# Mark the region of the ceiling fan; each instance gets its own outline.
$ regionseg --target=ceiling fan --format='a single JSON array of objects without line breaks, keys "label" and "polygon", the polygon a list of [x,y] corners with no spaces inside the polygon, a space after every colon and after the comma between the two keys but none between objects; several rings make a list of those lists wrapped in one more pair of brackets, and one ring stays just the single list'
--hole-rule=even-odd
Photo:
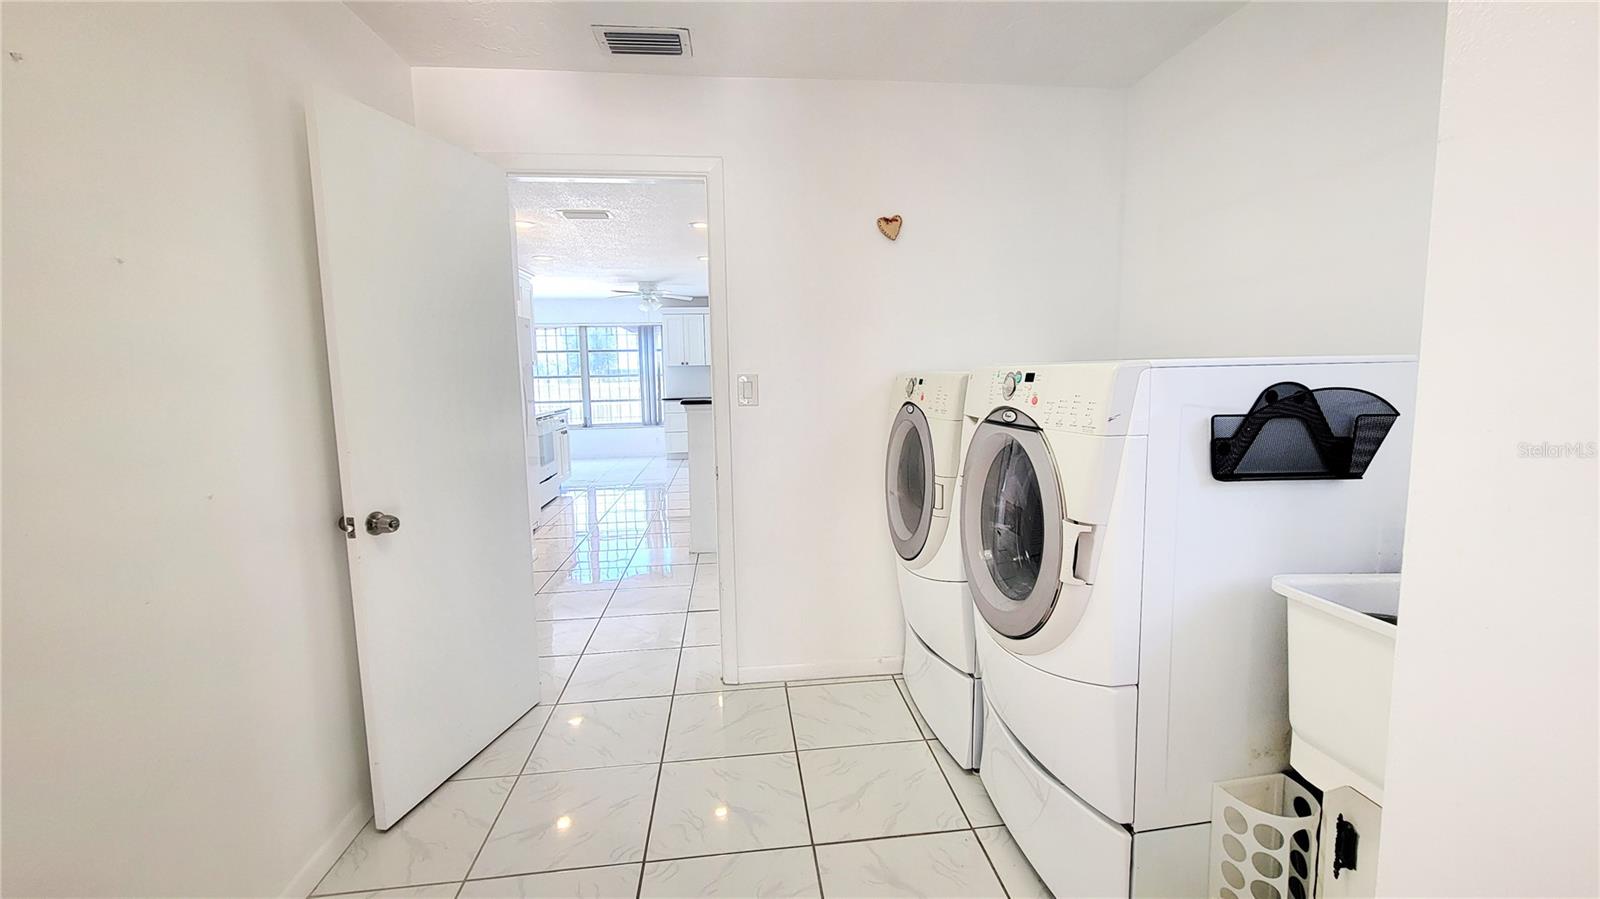
[{"label": "ceiling fan", "polygon": [[658,281],[639,281],[636,290],[613,289],[613,293],[619,298],[627,298],[636,297],[640,298],[639,310],[648,312],[662,307],[664,299],[679,302],[692,302],[694,298],[690,296],[670,293],[660,290]]}]

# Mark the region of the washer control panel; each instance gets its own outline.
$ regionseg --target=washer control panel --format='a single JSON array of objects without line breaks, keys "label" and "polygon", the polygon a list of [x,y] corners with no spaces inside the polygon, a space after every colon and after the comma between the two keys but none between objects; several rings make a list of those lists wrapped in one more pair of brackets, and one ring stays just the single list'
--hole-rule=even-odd
[{"label": "washer control panel", "polygon": [[927,417],[948,420],[959,420],[962,416],[966,399],[967,373],[934,372],[902,376],[896,380],[896,406],[909,402],[918,406]]},{"label": "washer control panel", "polygon": [[1131,407],[1133,389],[1144,366],[1126,363],[1080,363],[1074,364],[996,369],[974,373],[969,392],[968,416],[982,418],[998,407],[1007,406],[1021,410],[1044,429],[1094,435],[1125,434],[1129,409],[1116,407]]}]

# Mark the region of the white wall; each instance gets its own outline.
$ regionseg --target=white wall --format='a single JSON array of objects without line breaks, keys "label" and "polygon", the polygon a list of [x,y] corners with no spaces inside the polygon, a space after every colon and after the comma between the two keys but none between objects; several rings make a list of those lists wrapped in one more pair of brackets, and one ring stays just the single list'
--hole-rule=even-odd
[{"label": "white wall", "polygon": [[4,61],[4,336],[3,891],[9,895],[268,895],[312,885],[295,875],[328,841],[336,853],[370,812],[345,554],[333,520],[340,513],[301,99],[307,83],[323,83],[409,119],[409,75],[397,57],[341,4],[3,5]]},{"label": "white wall", "polygon": [[[1393,699],[1379,888],[1385,896],[1593,896],[1600,894],[1596,708],[1600,705],[1600,586],[1597,582],[1597,329],[1600,325],[1597,244],[1597,102],[1597,11],[1593,4],[1450,4],[1431,244],[1422,330],[1418,410]],[[1523,445],[1579,444],[1587,456],[1528,457]]]},{"label": "white wall", "polygon": [[[892,374],[906,368],[965,368],[995,360],[1049,360],[1110,354],[1114,332],[1122,99],[1114,92],[1017,87],[612,75],[500,70],[416,69],[412,77],[419,125],[473,150],[500,153],[586,153],[715,156],[723,157],[731,370],[761,375],[761,405],[733,410],[739,657],[745,678],[896,669],[901,651],[901,618],[882,509],[882,457]],[[894,212],[906,218],[897,244],[878,235],[873,219]]]},{"label": "white wall", "polygon": [[1161,356],[1404,353],[1416,352],[1428,232],[1443,27],[1442,3],[1251,3],[1140,80],[1128,93],[1126,200],[1124,206],[1119,354]]}]

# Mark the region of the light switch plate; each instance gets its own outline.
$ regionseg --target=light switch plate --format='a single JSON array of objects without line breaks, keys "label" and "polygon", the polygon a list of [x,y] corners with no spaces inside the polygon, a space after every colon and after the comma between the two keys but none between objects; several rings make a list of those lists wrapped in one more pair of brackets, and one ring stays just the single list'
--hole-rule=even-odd
[{"label": "light switch plate", "polygon": [[759,376],[754,374],[739,374],[736,379],[737,391],[737,405],[742,406],[754,406],[759,404]]}]

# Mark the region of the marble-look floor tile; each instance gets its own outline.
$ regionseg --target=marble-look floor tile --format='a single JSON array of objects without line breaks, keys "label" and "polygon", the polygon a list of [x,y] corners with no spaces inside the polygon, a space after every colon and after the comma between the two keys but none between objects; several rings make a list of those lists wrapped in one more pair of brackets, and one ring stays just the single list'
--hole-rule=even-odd
[{"label": "marble-look floor tile", "polygon": [[680,694],[750,689],[775,686],[771,683],[740,685],[726,684],[721,678],[722,667],[721,648],[716,646],[687,647],[682,652],[675,691]]},{"label": "marble-look floor tile", "polygon": [[787,685],[791,687],[818,686],[824,685],[878,681],[887,681],[892,679],[893,675],[856,675],[826,678],[816,678],[788,681]]},{"label": "marble-look floor tile", "polygon": [[980,828],[976,832],[978,838],[997,872],[1010,899],[1052,899],[1052,894],[1023,854],[1006,827],[1001,826]]},{"label": "marble-look floor tile", "polygon": [[578,769],[659,763],[672,700],[666,697],[565,704],[557,706],[551,721],[526,760],[526,773],[540,773]]},{"label": "marble-look floor tile", "polygon": [[983,827],[1001,824],[1001,818],[993,805],[977,772],[963,769],[943,746],[934,739],[929,745],[946,779],[953,790],[971,826]]},{"label": "marble-look floor tile", "polygon": [[622,574],[619,586],[623,588],[666,587],[691,587],[693,580],[696,566],[692,561],[684,564],[655,566],[631,566]]},{"label": "marble-look floor tile", "polygon": [[698,646],[716,646],[720,644],[720,612],[707,611],[705,612],[690,612],[687,617],[687,627],[685,632],[683,645],[687,647]]},{"label": "marble-look floor tile", "polygon": [[583,652],[598,619],[591,618],[549,620],[539,628],[539,652],[540,656],[561,655],[577,655]]},{"label": "marble-look floor tile", "polygon": [[697,560],[686,544],[679,544],[670,546],[651,546],[641,545],[632,557],[631,564],[633,568],[655,567],[671,565],[693,565]]},{"label": "marble-look floor tile", "polygon": [[673,537],[675,541],[681,540],[686,542],[691,533],[691,522],[687,519],[672,518],[655,521],[646,529],[645,538],[664,535]]},{"label": "marble-look floor tile", "polygon": [[577,897],[585,899],[635,899],[640,879],[640,864],[626,864],[519,876],[469,881],[461,887],[460,899],[535,899]]},{"label": "marble-look floor tile", "polygon": [[575,656],[549,656],[540,658],[541,682],[541,704],[554,705],[559,699],[580,657]]},{"label": "marble-look floor tile", "polygon": [[471,877],[476,878],[632,862],[642,860],[657,772],[654,765],[528,775],[520,777],[472,867]]},{"label": "marble-look floor tile", "polygon": [[631,587],[625,586],[616,590],[605,612],[605,617],[666,613],[682,613],[688,610],[690,589],[686,586],[642,587]]},{"label": "marble-look floor tile", "polygon": [[689,899],[693,897],[724,897],[728,899],[777,899],[781,897],[820,897],[820,891],[813,854],[809,847],[801,847],[647,863],[640,892],[641,899]]},{"label": "marble-look floor tile", "polygon": [[925,742],[911,742],[804,751],[800,755],[813,836],[818,843],[960,829],[968,826],[962,811]]},{"label": "marble-look floor tile", "polygon": [[809,836],[798,766],[792,753],[735,758],[667,763],[662,768],[654,818],[649,839],[648,859],[653,860],[809,844]]},{"label": "marble-look floor tile", "polygon": [[559,569],[557,573],[566,573],[568,579],[605,583],[616,580],[628,568],[635,553],[636,541],[631,539],[614,546],[607,546],[604,540],[595,546],[586,545],[574,551]]},{"label": "marble-look floor tile", "polygon": [[532,538],[538,540],[570,540],[575,542],[592,535],[594,532],[591,526],[584,523],[576,523],[568,521],[557,521],[538,525],[532,530]]},{"label": "marble-look floor tile", "polygon": [[586,650],[590,653],[604,653],[637,650],[678,648],[682,642],[686,621],[685,613],[674,614],[644,614],[604,618],[594,632]]},{"label": "marble-look floor tile", "polygon": [[934,739],[935,735],[921,714],[909,692],[908,688],[902,678],[897,677],[894,682],[901,693],[922,736],[926,739]]},{"label": "marble-look floor tile", "polygon": [[452,776],[452,780],[487,777],[514,776],[519,774],[550,713],[551,705],[541,705],[529,711]]},{"label": "marble-look floor tile", "polygon": [[612,593],[609,589],[574,591],[556,593],[541,593],[535,596],[535,609],[539,620],[559,620],[579,618],[597,618],[602,616]]},{"label": "marble-look floor tile", "polygon": [[784,690],[780,688],[681,695],[674,697],[670,728],[667,735],[666,756],[668,760],[698,759],[788,751],[795,749]]},{"label": "marble-look floor tile", "polygon": [[563,701],[572,702],[672,695],[677,671],[679,650],[669,649],[584,655],[581,659],[568,682]]},{"label": "marble-look floor tile", "polygon": [[387,831],[379,832],[370,821],[318,885],[316,893],[336,893],[462,880],[515,780],[511,778],[447,781]]},{"label": "marble-look floor tile", "polygon": [[889,680],[794,687],[790,688],[790,701],[799,748],[804,749],[921,739],[920,733],[895,685]]},{"label": "marble-look floor tile", "polygon": [[618,585],[618,580],[613,577],[606,577],[604,573],[590,568],[571,568],[556,572],[538,589],[539,593],[561,593],[577,591],[610,591]]},{"label": "marble-look floor tile", "polygon": [[929,899],[1004,899],[1005,893],[971,831],[956,832],[820,846],[816,850],[825,895],[842,899],[888,899],[892,897],[925,897]]},{"label": "marble-look floor tile", "polygon": [[[565,539],[533,539],[533,569],[534,573],[558,571],[565,566],[573,551],[583,538],[569,538]],[[549,577],[539,578],[540,582],[547,581]]]},{"label": "marble-look floor tile", "polygon": [[339,899],[454,899],[461,884],[455,883],[444,883],[412,887],[388,889],[358,893],[341,894]]},{"label": "marble-look floor tile", "polygon": [[715,586],[719,583],[720,567],[714,560],[708,562],[703,558],[697,565],[694,573],[693,586],[706,585]]},{"label": "marble-look floor tile", "polygon": [[720,590],[715,583],[703,585],[697,585],[691,589],[688,607],[689,611],[717,611],[720,607]]}]

